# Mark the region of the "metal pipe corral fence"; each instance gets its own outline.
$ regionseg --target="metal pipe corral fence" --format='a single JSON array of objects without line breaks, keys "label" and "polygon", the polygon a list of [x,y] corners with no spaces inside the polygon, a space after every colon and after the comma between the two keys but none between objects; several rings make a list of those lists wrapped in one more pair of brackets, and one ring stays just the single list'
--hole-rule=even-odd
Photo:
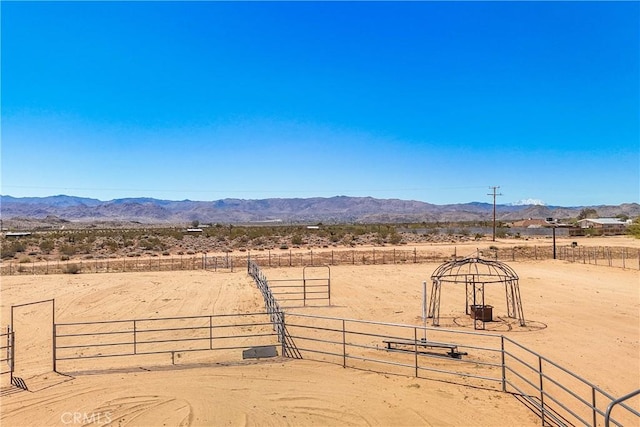
[{"label": "metal pipe corral fence", "polygon": [[[430,250],[426,247],[420,249],[416,248],[411,249],[383,248],[359,248],[339,250],[323,249],[294,252],[289,251],[261,251],[230,253],[222,255],[198,254],[179,256],[102,258],[62,260],[24,261],[4,260],[0,263],[0,275],[26,275],[168,271],[194,270],[225,271],[233,271],[236,266],[242,266],[249,259],[262,268],[319,266],[439,263],[459,257],[457,249],[453,247],[453,253],[448,255]],[[640,270],[640,249],[625,247],[598,247],[566,245],[557,247],[557,258],[563,261],[629,269]],[[553,247],[545,245],[528,245],[524,244],[507,247],[497,247],[491,246],[487,249],[478,250],[485,258],[508,261],[521,261],[553,259]]]}]

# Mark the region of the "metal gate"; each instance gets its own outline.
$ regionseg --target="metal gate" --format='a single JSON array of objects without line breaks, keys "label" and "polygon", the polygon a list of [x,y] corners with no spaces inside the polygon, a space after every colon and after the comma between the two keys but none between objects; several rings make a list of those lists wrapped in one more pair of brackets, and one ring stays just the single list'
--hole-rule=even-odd
[{"label": "metal gate", "polygon": [[56,366],[54,348],[55,303],[53,299],[39,301],[11,306],[10,331],[12,335],[11,356],[12,383],[16,386],[27,389],[24,379],[56,371]]}]

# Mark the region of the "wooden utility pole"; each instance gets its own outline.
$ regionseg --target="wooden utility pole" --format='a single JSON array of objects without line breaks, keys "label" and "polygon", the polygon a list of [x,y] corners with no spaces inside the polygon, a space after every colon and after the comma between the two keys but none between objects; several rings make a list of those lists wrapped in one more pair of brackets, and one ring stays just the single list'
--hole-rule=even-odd
[{"label": "wooden utility pole", "polygon": [[502,195],[501,193],[497,193],[497,190],[501,187],[497,186],[492,186],[494,187],[489,187],[492,189],[492,193],[488,193],[488,195],[493,196],[493,235],[492,239],[495,243],[496,237],[496,196],[500,196]]}]

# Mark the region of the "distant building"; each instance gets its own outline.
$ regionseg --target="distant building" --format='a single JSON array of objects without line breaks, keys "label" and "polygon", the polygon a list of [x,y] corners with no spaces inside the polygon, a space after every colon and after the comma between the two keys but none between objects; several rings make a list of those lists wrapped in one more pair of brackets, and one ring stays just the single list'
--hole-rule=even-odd
[{"label": "distant building", "polygon": [[520,228],[541,228],[547,225],[546,221],[542,219],[525,219],[527,220],[522,220],[513,222],[511,226],[513,227]]},{"label": "distant building", "polygon": [[32,234],[29,232],[7,232],[6,234],[5,232],[5,237],[10,238],[15,238],[29,236]]},{"label": "distant building", "polygon": [[577,223],[581,230],[594,230],[598,234],[604,235],[625,234],[627,225],[627,223],[616,218],[588,218],[577,221]]}]

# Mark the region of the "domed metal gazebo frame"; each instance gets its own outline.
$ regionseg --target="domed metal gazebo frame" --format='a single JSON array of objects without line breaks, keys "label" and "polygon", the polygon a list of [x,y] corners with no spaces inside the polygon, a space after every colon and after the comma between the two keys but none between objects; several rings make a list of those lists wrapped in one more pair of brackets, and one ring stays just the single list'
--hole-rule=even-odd
[{"label": "domed metal gazebo frame", "polygon": [[431,294],[428,311],[428,317],[433,319],[433,326],[439,326],[441,288],[443,283],[464,284],[466,292],[465,313],[472,316],[474,320],[474,329],[485,329],[486,318],[483,314],[487,308],[493,308],[485,304],[485,285],[496,284],[504,284],[508,317],[518,319],[520,326],[525,326],[525,322],[519,288],[518,276],[514,270],[506,264],[501,262],[483,259],[479,257],[468,257],[447,262],[438,267],[431,276],[432,282]]}]

